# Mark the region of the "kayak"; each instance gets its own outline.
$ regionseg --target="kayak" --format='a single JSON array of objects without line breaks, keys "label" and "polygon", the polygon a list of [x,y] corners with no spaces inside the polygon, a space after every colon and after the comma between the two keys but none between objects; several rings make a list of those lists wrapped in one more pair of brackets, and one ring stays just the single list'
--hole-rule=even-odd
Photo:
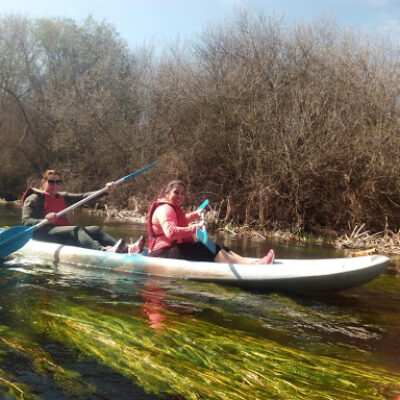
[{"label": "kayak", "polygon": [[[388,257],[380,255],[373,255],[349,258],[305,259],[277,259],[270,265],[229,264],[225,263],[199,262],[183,260],[151,257],[144,254],[125,254],[106,252],[39,241],[31,239],[28,243],[14,254],[21,257],[45,260],[56,266],[63,264],[73,265],[79,268],[96,269],[127,274],[138,274],[179,279],[186,279],[219,283],[254,289],[300,292],[315,292],[338,291],[363,285],[379,276],[386,268],[390,261]],[[249,258],[252,262],[257,259]]]}]

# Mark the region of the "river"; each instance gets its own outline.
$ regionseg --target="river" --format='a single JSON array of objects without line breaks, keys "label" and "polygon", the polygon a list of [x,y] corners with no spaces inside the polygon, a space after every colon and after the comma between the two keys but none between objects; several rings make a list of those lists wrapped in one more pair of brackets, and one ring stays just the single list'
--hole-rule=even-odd
[{"label": "river", "polygon": [[[8,399],[82,399],[199,400],[340,399],[362,400],[379,399],[396,400],[400,395],[400,264],[394,257],[385,273],[368,285],[338,293],[308,296],[274,292],[257,292],[208,283],[122,275],[39,263],[14,258],[2,263],[0,281],[0,397]],[[240,238],[221,236],[217,240],[248,256],[260,256],[273,245],[279,258],[317,258],[340,256],[344,254],[326,248],[286,246]],[[144,232],[144,225],[104,222],[100,218],[79,212],[73,218],[83,223],[102,224],[114,237],[135,238]],[[0,209],[0,226],[19,225],[19,209],[2,205]]]}]

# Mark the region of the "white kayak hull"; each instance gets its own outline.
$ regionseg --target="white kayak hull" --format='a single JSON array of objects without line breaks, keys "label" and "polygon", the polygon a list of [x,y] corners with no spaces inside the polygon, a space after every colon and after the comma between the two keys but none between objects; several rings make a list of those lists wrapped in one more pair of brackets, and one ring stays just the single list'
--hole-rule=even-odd
[{"label": "white kayak hull", "polygon": [[73,265],[80,268],[98,269],[128,274],[142,274],[181,279],[187,279],[228,284],[242,287],[269,290],[304,292],[315,292],[338,291],[362,285],[378,277],[386,268],[390,261],[388,257],[380,255],[349,258],[308,259],[278,259],[271,265],[226,264],[222,263],[198,262],[183,260],[150,257],[140,254],[129,255],[98,251],[52,243],[30,240],[26,245],[15,253],[23,257],[33,257],[48,261],[55,265],[59,263]]}]

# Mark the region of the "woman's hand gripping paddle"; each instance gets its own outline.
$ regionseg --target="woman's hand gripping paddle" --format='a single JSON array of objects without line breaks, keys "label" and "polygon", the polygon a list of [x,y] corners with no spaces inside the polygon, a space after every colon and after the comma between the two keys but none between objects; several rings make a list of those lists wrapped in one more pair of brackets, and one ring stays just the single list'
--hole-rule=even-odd
[{"label": "woman's hand gripping paddle", "polygon": [[[214,254],[216,253],[216,246],[214,242],[208,238],[208,232],[207,232],[205,224],[203,224],[203,225],[202,229],[197,228],[196,231],[196,237]],[[201,221],[204,223],[205,221],[205,215],[206,211],[204,210],[207,205],[209,204],[209,200],[207,199],[198,207],[197,211],[201,211]]]},{"label": "woman's hand gripping paddle", "polygon": [[[8,229],[0,233],[0,258],[3,258],[24,246],[31,238],[35,230],[40,227],[47,224],[49,221],[45,219],[33,226],[16,226]],[[95,192],[83,199],[68,207],[56,214],[57,218],[65,214],[75,208],[85,203],[102,194],[108,190],[108,186],[105,187]],[[154,166],[159,161],[155,161],[147,166],[120,179],[115,182],[115,186],[141,173]]]}]

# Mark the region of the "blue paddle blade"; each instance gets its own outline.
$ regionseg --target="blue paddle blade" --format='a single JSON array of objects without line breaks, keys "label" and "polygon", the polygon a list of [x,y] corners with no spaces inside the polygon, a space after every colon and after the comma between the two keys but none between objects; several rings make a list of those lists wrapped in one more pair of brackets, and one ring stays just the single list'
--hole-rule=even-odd
[{"label": "blue paddle blade", "polygon": [[25,245],[31,238],[33,234],[35,227],[29,226],[16,226],[3,231],[0,234],[0,258],[3,258],[7,256]]},{"label": "blue paddle blade", "polygon": [[208,238],[208,235],[207,230],[203,229],[205,230],[199,229],[197,227],[196,232],[196,236],[214,255],[216,252],[216,247],[215,243]]},{"label": "blue paddle blade", "polygon": [[204,209],[209,203],[209,201],[207,198],[198,208],[196,211],[200,211]]}]

